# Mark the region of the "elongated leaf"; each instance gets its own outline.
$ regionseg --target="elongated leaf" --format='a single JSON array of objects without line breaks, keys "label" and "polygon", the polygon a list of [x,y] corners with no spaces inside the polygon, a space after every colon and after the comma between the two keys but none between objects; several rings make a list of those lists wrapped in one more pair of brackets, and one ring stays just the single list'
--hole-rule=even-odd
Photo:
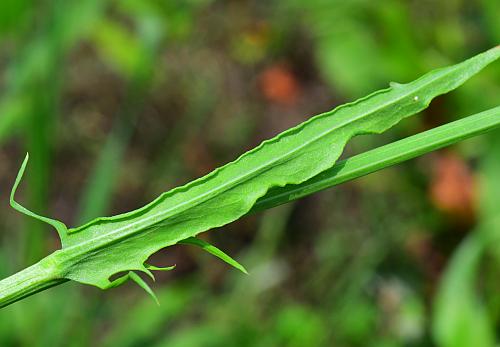
[{"label": "elongated leaf", "polygon": [[334,110],[318,115],[264,143],[234,161],[197,180],[166,193],[141,209],[117,216],[97,219],[78,228],[70,229],[62,237],[63,248],[52,255],[51,262],[58,270],[58,276],[103,288],[111,287],[110,277],[116,273],[136,270],[149,272],[144,263],[150,255],[162,248],[173,245],[206,230],[232,222],[248,212],[259,197],[263,196],[272,187],[301,183],[333,166],[349,139],[359,134],[380,133],[388,129],[403,119],[425,109],[433,98],[457,87],[500,56],[500,48],[497,47],[459,64],[431,72],[409,84],[393,84],[390,88],[379,91],[357,101],[339,107]]},{"label": "elongated leaf", "polygon": [[186,239],[179,242],[185,244],[190,245],[194,245],[199,247],[230,265],[244,273],[248,275],[248,272],[243,265],[242,265],[230,256],[218,248],[203,240],[194,237],[190,237]]}]

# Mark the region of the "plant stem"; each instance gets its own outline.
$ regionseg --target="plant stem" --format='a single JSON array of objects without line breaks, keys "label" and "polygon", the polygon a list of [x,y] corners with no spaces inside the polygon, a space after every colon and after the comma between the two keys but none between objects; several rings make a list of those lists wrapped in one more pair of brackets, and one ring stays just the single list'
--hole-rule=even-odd
[{"label": "plant stem", "polygon": [[[285,187],[271,190],[267,195],[258,200],[251,212],[271,208],[295,200],[328,188],[419,156],[500,127],[500,106],[487,111],[450,123],[392,143],[352,157],[346,160],[340,161],[330,169],[310,180],[299,185]],[[60,274],[56,251],[37,263],[5,279],[0,282],[0,308],[20,300],[38,292],[63,283],[67,281]]]},{"label": "plant stem", "polygon": [[458,120],[377,148],[338,162],[330,169],[307,181],[298,185],[287,186],[270,190],[266,195],[258,200],[250,212],[254,212],[270,208],[293,201],[353,179],[358,178],[396,164],[403,162],[416,157],[500,127],[500,106],[492,109]]},{"label": "plant stem", "polygon": [[0,308],[1,308],[39,292],[67,281],[68,280],[58,277],[57,267],[53,259],[55,253],[50,255],[31,266],[15,274],[0,281]]}]

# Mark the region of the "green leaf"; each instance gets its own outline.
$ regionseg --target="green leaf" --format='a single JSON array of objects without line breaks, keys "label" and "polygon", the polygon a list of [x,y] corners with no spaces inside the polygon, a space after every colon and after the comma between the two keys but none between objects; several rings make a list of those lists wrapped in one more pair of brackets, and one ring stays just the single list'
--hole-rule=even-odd
[{"label": "green leaf", "polygon": [[207,230],[227,224],[246,214],[260,197],[265,195],[270,188],[302,183],[333,166],[349,140],[356,135],[383,132],[405,118],[425,109],[433,98],[457,87],[500,56],[500,47],[496,47],[459,64],[430,72],[417,80],[407,84],[398,84],[370,95],[355,102],[346,104],[331,111],[319,115],[269,140],[230,163],[197,180],[162,195],[149,204],[135,211],[112,217],[99,218],[78,228],[69,229],[67,235],[62,238],[62,249],[47,257],[44,263],[56,270],[58,277],[92,285],[105,289],[113,285],[109,278],[114,274],[131,271],[150,272],[144,264],[148,257],[160,249],[173,245]]},{"label": "green leaf", "polygon": [[209,253],[215,256],[244,273],[249,274],[243,265],[242,265],[223,251],[216,247],[203,240],[194,237],[190,237],[186,239],[178,242],[182,244],[193,245],[200,247]]}]

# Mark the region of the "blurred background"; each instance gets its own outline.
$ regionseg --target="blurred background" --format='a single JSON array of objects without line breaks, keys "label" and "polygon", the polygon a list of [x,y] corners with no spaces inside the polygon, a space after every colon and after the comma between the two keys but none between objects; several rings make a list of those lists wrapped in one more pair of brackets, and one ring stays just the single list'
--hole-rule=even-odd
[{"label": "blurred background", "polygon": [[[3,279],[60,247],[55,231],[10,209],[7,197],[26,151],[31,158],[19,198],[29,208],[75,226],[101,215],[111,215],[138,208],[165,191],[209,172],[264,140],[314,115],[388,85],[389,81],[408,82],[433,68],[455,63],[500,43],[499,0],[404,1],[277,0],[273,1],[217,0],[2,0],[0,8],[0,275]],[[500,324],[500,251],[489,236],[500,236],[500,225],[494,220],[500,201],[500,132],[495,132],[323,192],[297,202],[253,215],[201,236],[239,259],[251,273],[247,277],[197,248],[174,246],[153,256],[153,264],[178,265],[175,271],[159,274],[153,287],[162,303],[159,307],[134,283],[106,291],[70,282],[0,310],[0,346],[292,346],[440,346],[496,346]],[[496,63],[453,93],[436,99],[427,110],[382,135],[358,137],[345,148],[348,156],[498,105],[500,90],[500,65]]]}]

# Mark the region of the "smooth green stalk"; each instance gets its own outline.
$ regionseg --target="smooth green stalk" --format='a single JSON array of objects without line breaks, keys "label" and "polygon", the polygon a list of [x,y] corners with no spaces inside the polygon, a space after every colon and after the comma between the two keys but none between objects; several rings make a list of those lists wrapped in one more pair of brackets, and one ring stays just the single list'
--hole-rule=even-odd
[{"label": "smooth green stalk", "polygon": [[6,306],[44,290],[67,281],[59,276],[58,265],[53,260],[55,252],[35,264],[1,281],[0,282],[0,308]]},{"label": "smooth green stalk", "polygon": [[[298,199],[328,188],[419,156],[500,127],[500,106],[496,108],[444,125],[355,156],[346,160],[339,162],[329,170],[302,184],[294,186],[289,186],[271,191],[257,202],[252,211],[262,210]],[[62,276],[64,265],[58,261],[65,258],[64,254],[65,250],[59,250],[32,266],[1,281],[0,282],[0,308],[8,305],[43,290],[67,281]]]}]

